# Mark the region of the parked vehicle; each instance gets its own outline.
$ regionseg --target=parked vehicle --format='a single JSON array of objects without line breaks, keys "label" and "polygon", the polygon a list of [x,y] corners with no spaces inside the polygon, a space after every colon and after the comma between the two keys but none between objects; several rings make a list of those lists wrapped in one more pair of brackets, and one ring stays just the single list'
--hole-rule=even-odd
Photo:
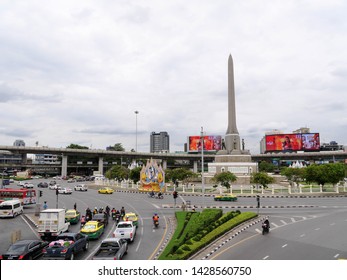
[{"label": "parked vehicle", "polygon": [[46,182],[40,182],[37,186],[40,188],[48,188],[48,183]]},{"label": "parked vehicle", "polygon": [[53,240],[59,235],[67,231],[68,231],[70,223],[69,222],[65,222],[65,209],[47,209],[40,212],[39,220],[38,225],[38,232],[40,236],[43,240]]},{"label": "parked vehicle", "polygon": [[11,200],[7,200],[0,203],[0,217],[11,217],[13,218],[23,213],[23,207],[20,201],[21,200],[15,199]]},{"label": "parked vehicle", "polygon": [[43,249],[47,247],[48,246],[48,242],[40,240],[19,240],[12,244],[6,252],[0,256],[0,260],[27,260],[36,259],[42,256],[43,252]]},{"label": "parked vehicle", "polygon": [[113,233],[113,237],[125,239],[130,241],[131,242],[133,241],[136,235],[136,228],[131,221],[124,221],[118,223],[116,228],[114,232]]},{"label": "parked vehicle", "polygon": [[104,240],[103,240],[97,251],[92,258],[94,260],[122,260],[125,254],[126,255],[127,254],[128,246],[127,242],[123,239],[115,238],[108,238]]},{"label": "parked vehicle", "polygon": [[43,250],[43,259],[60,259],[73,260],[76,253],[77,253],[83,250],[84,251],[88,250],[89,246],[89,241],[88,236],[80,233],[66,233],[58,235],[56,240],[51,242],[48,247]]},{"label": "parked vehicle", "polygon": [[75,186],[74,189],[76,191],[88,191],[88,186],[84,184],[79,184]]},{"label": "parked vehicle", "polygon": [[104,224],[105,228],[108,224],[108,218],[106,214],[104,213],[98,213],[100,214],[95,214],[92,219],[92,221],[97,221],[103,224]]},{"label": "parked vehicle", "polygon": [[103,233],[105,228],[103,223],[101,223],[97,221],[89,221],[83,226],[80,232],[88,236],[90,240],[91,239],[98,239]]},{"label": "parked vehicle", "polygon": [[72,194],[72,189],[68,188],[59,188],[58,191],[59,194]]}]

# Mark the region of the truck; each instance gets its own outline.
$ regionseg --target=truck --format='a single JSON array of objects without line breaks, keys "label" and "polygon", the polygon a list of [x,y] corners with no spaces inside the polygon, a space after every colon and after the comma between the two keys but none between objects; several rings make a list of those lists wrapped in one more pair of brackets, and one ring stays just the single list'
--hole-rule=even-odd
[{"label": "truck", "polygon": [[64,233],[57,236],[56,240],[51,242],[48,247],[43,250],[43,259],[54,259],[54,260],[58,259],[73,260],[76,253],[83,251],[87,251],[89,247],[89,241],[88,236],[81,233]]},{"label": "truck", "polygon": [[65,222],[65,209],[47,209],[40,212],[38,224],[38,233],[40,236],[42,240],[54,240],[58,235],[67,231],[68,231],[70,224],[69,222]]},{"label": "truck", "polygon": [[126,256],[128,248],[128,244],[125,239],[115,238],[107,238],[102,241],[102,242],[97,251],[92,258],[94,260],[122,260],[124,256],[125,254]]},{"label": "truck", "polygon": [[113,237],[118,238],[125,239],[131,242],[134,240],[136,233],[136,226],[132,224],[134,223],[131,221],[124,221],[118,223],[116,228],[114,232],[113,233]]}]

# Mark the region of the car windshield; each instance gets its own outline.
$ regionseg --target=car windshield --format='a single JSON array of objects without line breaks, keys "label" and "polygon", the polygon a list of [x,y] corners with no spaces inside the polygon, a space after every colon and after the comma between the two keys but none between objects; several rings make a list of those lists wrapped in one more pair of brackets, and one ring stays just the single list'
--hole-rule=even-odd
[{"label": "car windshield", "polygon": [[92,229],[96,229],[96,225],[92,224],[86,224],[83,228],[88,230]]},{"label": "car windshield", "polygon": [[22,253],[26,251],[26,244],[14,244],[12,245],[11,245],[8,251],[8,253],[13,254],[18,254]]},{"label": "car windshield", "polygon": [[133,226],[130,224],[118,224],[118,228],[130,228]]},{"label": "car windshield", "polygon": [[74,212],[66,212],[65,216],[74,216],[77,214]]}]

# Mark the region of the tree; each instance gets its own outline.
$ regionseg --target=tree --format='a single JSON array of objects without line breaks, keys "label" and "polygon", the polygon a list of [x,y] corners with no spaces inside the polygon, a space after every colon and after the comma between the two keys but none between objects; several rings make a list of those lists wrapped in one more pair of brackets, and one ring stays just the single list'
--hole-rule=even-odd
[{"label": "tree", "polygon": [[305,178],[305,171],[306,167],[304,168],[297,168],[287,167],[282,170],[281,173],[283,175],[287,178],[291,185],[292,185],[293,182],[297,184]]},{"label": "tree", "polygon": [[167,169],[165,172],[165,176],[167,181],[171,181],[174,183],[177,181],[181,181],[185,184],[189,184],[190,181],[192,181],[192,179],[197,177],[197,174],[188,169],[184,168],[177,168],[170,170],[171,169]]},{"label": "tree", "polygon": [[235,182],[237,179],[236,175],[228,171],[227,172],[223,172],[215,174],[213,178],[212,177],[212,181],[216,182],[217,184],[221,183],[220,184],[225,187],[229,190],[232,182]]},{"label": "tree", "polygon": [[134,183],[138,183],[136,182],[140,181],[140,174],[142,167],[136,167],[132,169],[131,168],[129,175],[129,179],[131,179]]},{"label": "tree", "polygon": [[89,148],[85,146],[81,146],[77,144],[71,144],[65,148],[76,149],[89,149]]},{"label": "tree", "polygon": [[110,151],[125,151],[125,150],[121,143],[117,143],[112,146],[107,147],[106,149]]},{"label": "tree", "polygon": [[128,179],[129,177],[129,173],[130,173],[129,169],[123,166],[117,165],[115,165],[106,172],[105,177],[109,179],[114,179],[120,181],[124,179]]},{"label": "tree", "polygon": [[259,171],[262,172],[274,172],[274,170],[278,167],[273,164],[265,161],[261,161],[258,166],[259,167]]},{"label": "tree", "polygon": [[263,172],[259,172],[257,173],[253,173],[251,177],[251,183],[260,184],[264,189],[268,187],[268,184],[270,184],[274,182],[274,178],[268,175],[267,173]]},{"label": "tree", "polygon": [[344,164],[342,163],[332,163],[328,164],[324,164],[320,165],[314,164],[307,167],[306,166],[305,176],[304,176],[306,181],[309,182],[315,182],[320,185],[324,186],[327,183],[336,184],[340,181],[345,177],[346,168]]}]

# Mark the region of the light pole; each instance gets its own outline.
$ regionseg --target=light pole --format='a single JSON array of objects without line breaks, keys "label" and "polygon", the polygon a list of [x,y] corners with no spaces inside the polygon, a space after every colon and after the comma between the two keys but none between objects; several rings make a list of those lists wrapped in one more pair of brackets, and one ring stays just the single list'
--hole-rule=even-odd
[{"label": "light pole", "polygon": [[137,152],[137,116],[139,112],[140,111],[135,110],[137,111],[134,112],[136,116],[136,139],[135,152]]},{"label": "light pole", "polygon": [[201,127],[201,158],[201,171],[202,185],[202,189],[203,203],[202,208],[204,208],[204,198],[205,194],[204,181],[204,142],[203,127]]}]

